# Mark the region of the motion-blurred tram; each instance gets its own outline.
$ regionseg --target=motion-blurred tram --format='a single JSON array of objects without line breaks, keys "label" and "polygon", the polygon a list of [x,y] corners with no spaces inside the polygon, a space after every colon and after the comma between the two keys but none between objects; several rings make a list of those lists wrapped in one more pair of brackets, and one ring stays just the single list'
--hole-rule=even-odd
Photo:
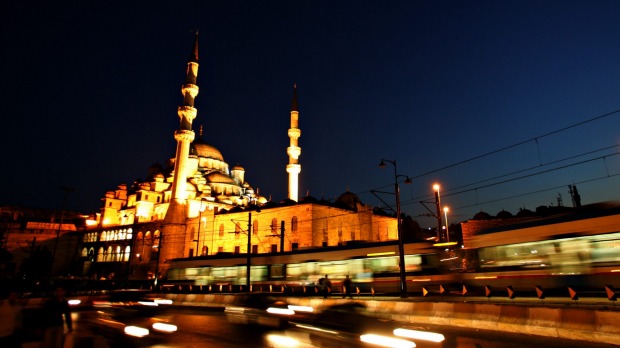
[{"label": "motion-blurred tram", "polygon": [[[290,288],[312,287],[318,285],[318,280],[327,274],[333,284],[337,284],[349,274],[353,283],[364,290],[388,293],[396,292],[398,288],[399,267],[398,246],[397,240],[373,243],[358,243],[339,246],[296,250],[287,252],[260,254],[251,254],[250,259],[251,266],[250,279],[253,288],[265,286],[286,286]],[[246,285],[248,254],[220,254],[216,255],[173,260],[163,284],[168,285]],[[436,267],[437,263],[435,250],[430,243],[404,243],[406,272],[410,275],[438,274]]]},{"label": "motion-blurred tram", "polygon": [[[602,290],[605,285],[620,287],[620,213],[576,219],[559,217],[552,221],[532,221],[506,229],[490,229],[467,240],[465,246],[446,247],[425,243],[404,243],[407,290],[412,293],[441,286],[459,291],[464,285],[473,290],[489,286],[497,288],[510,286],[516,291],[533,291],[536,285],[550,290],[571,287],[580,290]],[[250,255],[251,270],[250,280],[253,287],[272,286],[285,286],[289,288],[316,287],[320,278],[327,274],[336,288],[346,275],[350,276],[355,286],[365,292],[395,294],[399,292],[400,273],[397,241],[369,243],[359,242],[347,245],[299,250],[287,252]],[[245,285],[248,261],[247,254],[219,254],[217,255],[173,260],[163,285]]]}]

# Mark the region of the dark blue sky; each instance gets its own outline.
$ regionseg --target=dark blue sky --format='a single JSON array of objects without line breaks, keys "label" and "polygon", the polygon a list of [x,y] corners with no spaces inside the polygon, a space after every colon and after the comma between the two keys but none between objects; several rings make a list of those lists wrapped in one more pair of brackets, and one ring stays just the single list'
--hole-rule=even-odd
[{"label": "dark blue sky", "polygon": [[[195,29],[200,29],[200,65],[195,130],[204,125],[204,139],[218,148],[230,165],[244,165],[249,183],[277,201],[286,198],[287,133],[293,82],[298,84],[302,154],[301,193],[332,200],[348,188],[368,204],[381,205],[369,190],[393,190],[393,168],[378,169],[380,158],[396,160],[399,174],[414,177],[413,185],[401,186],[404,213],[415,216],[428,212],[419,202],[432,200],[432,182],[441,182],[443,203],[451,207],[450,222],[466,220],[482,209],[490,214],[555,204],[560,193],[565,205],[572,206],[567,186],[576,183],[584,204],[618,199],[620,164],[617,157],[620,128],[620,112],[597,118],[620,108],[620,1],[235,1],[115,2],[94,1],[57,4],[35,0],[6,3],[0,13],[0,113],[2,117],[0,203],[60,209],[63,196],[60,186],[74,187],[66,206],[84,212],[96,212],[106,191],[145,176],[150,165],[174,156],[174,130],[178,128],[177,106],[183,102],[180,91]],[[420,218],[421,225],[434,224],[430,219]],[[386,194],[382,198],[391,203],[395,197]]]}]

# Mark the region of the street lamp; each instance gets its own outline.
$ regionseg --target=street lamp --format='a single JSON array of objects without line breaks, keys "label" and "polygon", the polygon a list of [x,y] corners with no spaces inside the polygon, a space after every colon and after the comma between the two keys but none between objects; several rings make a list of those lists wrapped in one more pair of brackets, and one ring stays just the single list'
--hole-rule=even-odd
[{"label": "street lamp", "polygon": [[448,226],[448,215],[449,207],[445,206],[443,209],[445,215],[446,233],[446,242],[450,242]]},{"label": "street lamp", "polygon": [[197,258],[201,254],[199,251],[199,243],[201,227],[202,213],[203,213],[205,208],[203,205],[203,204],[206,199],[203,197],[200,202],[199,215],[198,228],[197,235],[197,239],[195,240],[196,244],[196,254]]},{"label": "street lamp", "polygon": [[441,206],[440,201],[440,185],[438,184],[434,184],[433,187],[435,194],[436,214],[438,227],[437,228],[437,242],[441,242],[442,240],[441,230],[442,230]]},{"label": "street lamp", "polygon": [[385,161],[391,163],[394,167],[394,178],[395,182],[394,187],[394,191],[396,203],[397,231],[399,252],[400,285],[401,297],[404,298],[408,297],[407,291],[405,266],[404,249],[401,218],[400,195],[398,180],[399,177],[406,177],[405,183],[411,183],[411,181],[408,177],[397,174],[397,165],[395,160],[391,160],[381,159],[379,166],[381,169],[386,167]]}]

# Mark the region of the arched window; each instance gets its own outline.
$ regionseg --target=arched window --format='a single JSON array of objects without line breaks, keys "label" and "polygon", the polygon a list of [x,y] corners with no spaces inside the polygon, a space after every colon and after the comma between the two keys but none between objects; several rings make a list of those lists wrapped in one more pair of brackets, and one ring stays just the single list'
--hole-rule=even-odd
[{"label": "arched window", "polygon": [[120,246],[118,246],[117,245],[116,250],[114,257],[114,261],[121,261],[122,259],[122,250]]},{"label": "arched window", "polygon": [[123,261],[129,261],[129,259],[131,248],[130,246],[126,246],[125,251],[124,257]]},{"label": "arched window", "polygon": [[160,242],[160,232],[161,231],[157,230],[154,232],[153,239],[153,247],[158,247]]},{"label": "arched window", "polygon": [[149,240],[150,241],[151,236],[151,232],[149,231],[148,230],[145,234],[144,238],[145,240]]},{"label": "arched window", "polygon": [[112,246],[108,246],[108,247],[104,255],[104,260],[105,262],[109,262],[112,261],[112,257],[113,253]]},{"label": "arched window", "polygon": [[142,240],[143,238],[143,234],[142,232],[138,232],[137,236],[137,240]]},{"label": "arched window", "polygon": [[103,262],[104,260],[104,251],[103,247],[100,247],[97,254],[97,259],[96,257],[97,262]]},{"label": "arched window", "polygon": [[295,215],[291,220],[291,230],[292,232],[296,232],[298,229],[298,219]]},{"label": "arched window", "polygon": [[88,252],[86,248],[83,248],[81,252],[81,257],[86,257],[88,256]]}]

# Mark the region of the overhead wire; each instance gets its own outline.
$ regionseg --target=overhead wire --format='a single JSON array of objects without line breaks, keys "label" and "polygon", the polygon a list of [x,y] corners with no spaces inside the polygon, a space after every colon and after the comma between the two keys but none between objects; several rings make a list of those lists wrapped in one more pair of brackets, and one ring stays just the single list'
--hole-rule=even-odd
[{"label": "overhead wire", "polygon": [[[443,191],[442,197],[457,195],[465,192],[476,191],[482,188],[503,184],[528,177],[539,175],[596,160],[604,160],[607,169],[606,158],[617,155],[618,153],[602,156],[568,165],[498,182],[490,184],[481,185],[486,182],[496,180],[550,165],[589,155],[595,153],[611,149],[620,145],[613,145],[546,163],[542,163],[538,140],[553,135],[620,113],[620,109],[618,109],[563,127],[519,142],[460,161],[412,176],[408,178],[416,179],[452,168],[490,156],[532,142],[536,143],[538,154],[538,165],[509,173],[463,185]],[[430,195],[414,198],[412,193],[412,199],[401,201],[402,206],[414,203],[419,203],[421,199],[427,199]],[[394,184],[387,184],[377,188],[360,192],[359,194],[365,194],[392,186]],[[475,185],[479,185],[466,190],[460,190]],[[480,202],[476,202],[473,206],[485,204]],[[606,177],[600,179],[616,176],[608,174]],[[551,188],[540,191],[542,192],[557,188]],[[522,195],[529,195],[535,193],[528,193]],[[509,198],[497,199],[500,200],[511,199]],[[454,192],[456,189],[461,191]]]}]

